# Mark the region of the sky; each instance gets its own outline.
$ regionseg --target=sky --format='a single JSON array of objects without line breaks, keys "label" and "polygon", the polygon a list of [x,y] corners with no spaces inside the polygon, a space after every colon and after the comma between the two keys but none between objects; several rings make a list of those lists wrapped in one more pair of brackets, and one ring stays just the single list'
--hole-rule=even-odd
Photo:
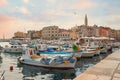
[{"label": "sky", "polygon": [[55,25],[61,27],[59,28],[69,29],[77,25],[83,25],[84,23],[84,18],[86,13],[88,17],[88,24],[91,26],[95,24],[99,26],[104,26],[109,27],[113,29],[120,30],[120,0],[0,0],[0,38],[4,38],[3,37],[4,34],[5,38],[11,38],[15,32],[19,31],[26,32],[29,30],[41,30],[43,27]]}]

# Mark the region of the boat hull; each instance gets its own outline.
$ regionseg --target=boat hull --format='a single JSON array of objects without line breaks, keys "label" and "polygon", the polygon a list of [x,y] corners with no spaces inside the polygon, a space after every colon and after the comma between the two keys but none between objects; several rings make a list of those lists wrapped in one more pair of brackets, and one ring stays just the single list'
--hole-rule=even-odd
[{"label": "boat hull", "polygon": [[83,52],[81,57],[93,57],[94,55],[94,53],[88,52]]},{"label": "boat hull", "polygon": [[31,60],[19,60],[19,63],[32,66],[40,67],[50,69],[73,69],[75,67],[76,59],[74,63],[70,63],[64,64],[66,63],[61,64],[57,64],[53,65],[55,64],[49,65],[40,64],[39,62],[38,62]]},{"label": "boat hull", "polygon": [[22,53],[23,51],[23,49],[19,48],[21,49],[16,49],[6,48],[6,50],[5,48],[3,52],[6,53]]}]

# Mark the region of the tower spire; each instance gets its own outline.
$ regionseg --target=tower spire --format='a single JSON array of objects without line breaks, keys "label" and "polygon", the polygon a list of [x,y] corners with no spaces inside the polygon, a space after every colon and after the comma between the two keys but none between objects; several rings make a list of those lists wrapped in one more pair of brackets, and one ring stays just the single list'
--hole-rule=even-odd
[{"label": "tower spire", "polygon": [[85,26],[88,26],[88,23],[87,14],[85,14],[85,23],[84,21]]}]

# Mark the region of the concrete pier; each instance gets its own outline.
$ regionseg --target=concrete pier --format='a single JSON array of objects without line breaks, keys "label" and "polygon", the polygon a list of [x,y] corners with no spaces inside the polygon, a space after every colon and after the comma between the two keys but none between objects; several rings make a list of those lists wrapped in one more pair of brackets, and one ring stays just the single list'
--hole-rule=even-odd
[{"label": "concrete pier", "polygon": [[75,78],[74,80],[120,80],[120,49],[111,54],[103,60],[102,60],[98,63],[92,67],[87,70],[83,73]]}]

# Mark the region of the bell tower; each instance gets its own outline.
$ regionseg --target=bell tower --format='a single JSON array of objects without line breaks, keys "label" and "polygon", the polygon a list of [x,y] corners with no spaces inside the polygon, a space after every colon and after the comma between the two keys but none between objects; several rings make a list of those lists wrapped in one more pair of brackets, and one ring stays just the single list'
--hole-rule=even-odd
[{"label": "bell tower", "polygon": [[88,26],[88,23],[87,14],[85,14],[85,18],[84,25],[87,26]]}]

